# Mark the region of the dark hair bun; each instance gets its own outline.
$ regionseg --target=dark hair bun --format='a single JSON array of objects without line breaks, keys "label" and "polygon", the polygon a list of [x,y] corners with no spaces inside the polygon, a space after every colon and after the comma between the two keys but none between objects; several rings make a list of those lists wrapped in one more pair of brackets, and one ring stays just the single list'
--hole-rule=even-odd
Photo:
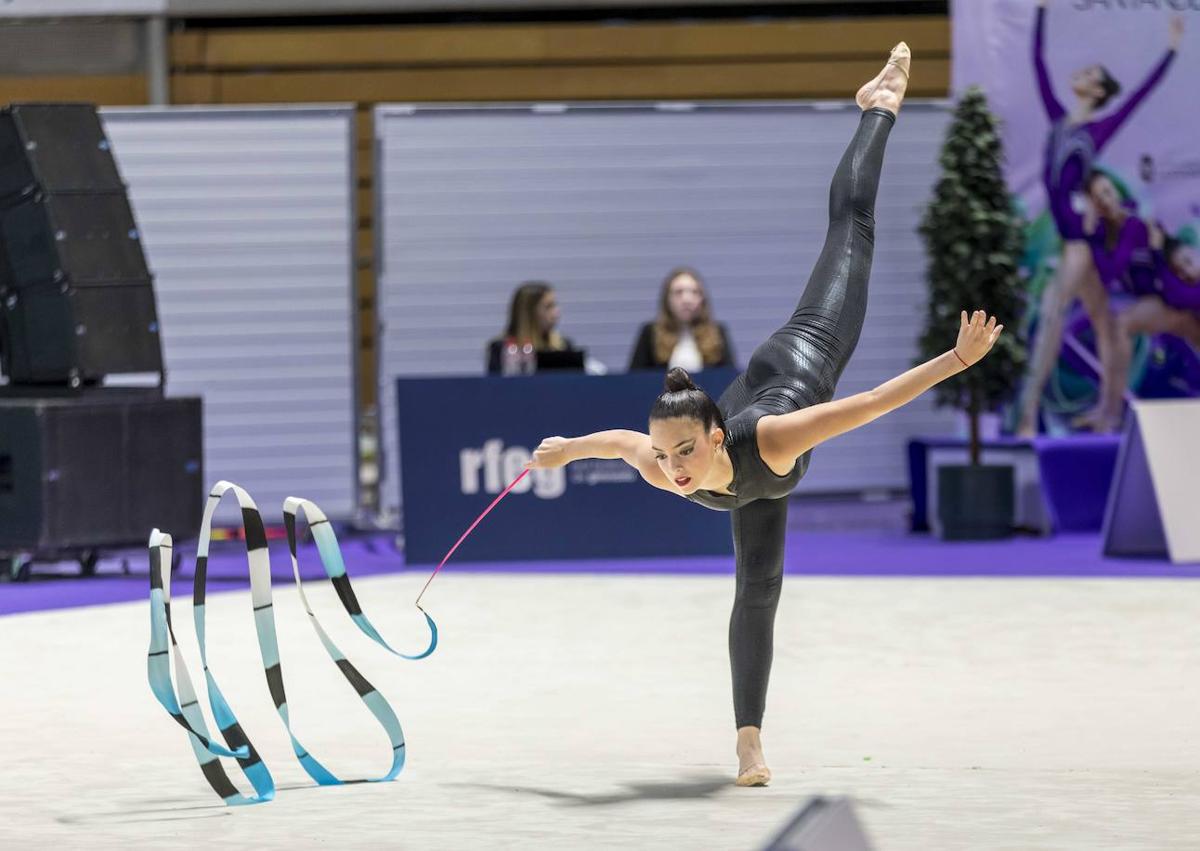
[{"label": "dark hair bun", "polygon": [[692,380],[686,370],[679,367],[675,367],[668,371],[665,379],[664,386],[666,392],[678,392],[688,390],[694,391],[699,389]]},{"label": "dark hair bun", "polygon": [[702,389],[698,388],[684,369],[676,367],[667,372],[664,384],[665,390],[655,401],[649,416],[650,421],[681,418],[698,420],[707,433],[715,426],[725,430],[725,423],[722,413],[715,402]]}]

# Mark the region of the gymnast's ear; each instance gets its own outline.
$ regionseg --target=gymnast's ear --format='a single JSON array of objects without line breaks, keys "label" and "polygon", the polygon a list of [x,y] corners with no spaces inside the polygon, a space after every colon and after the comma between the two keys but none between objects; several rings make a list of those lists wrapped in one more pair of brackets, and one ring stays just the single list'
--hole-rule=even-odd
[{"label": "gymnast's ear", "polygon": [[725,440],[725,434],[723,429],[715,423],[710,430],[709,434],[709,438],[714,452],[719,451]]}]

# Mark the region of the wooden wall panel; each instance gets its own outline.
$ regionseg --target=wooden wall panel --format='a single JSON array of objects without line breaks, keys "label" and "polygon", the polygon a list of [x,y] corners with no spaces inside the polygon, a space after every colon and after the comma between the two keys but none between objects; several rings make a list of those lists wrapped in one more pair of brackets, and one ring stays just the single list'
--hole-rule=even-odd
[{"label": "wooden wall panel", "polygon": [[950,48],[949,25],[945,16],[850,20],[811,20],[772,22],[707,22],[610,25],[600,24],[489,25],[218,30],[201,34],[183,34],[173,41],[173,62],[178,66],[197,66],[212,70],[281,68],[549,64],[600,62],[681,62],[702,60],[784,57],[835,58],[881,54],[903,37],[918,55],[946,57]]},{"label": "wooden wall panel", "polygon": [[[815,98],[852,97],[858,87],[879,72],[881,59],[829,61],[620,65],[274,72],[269,74],[229,72],[218,75],[217,102],[282,103],[302,101],[339,102],[350,100],[391,101],[469,101],[669,99]],[[949,76],[948,59],[924,60],[914,73],[910,91],[911,96],[941,96],[947,91]]]},{"label": "wooden wall panel", "polygon": [[202,72],[181,72],[175,71],[171,73],[170,82],[171,102],[177,104],[210,104],[219,103],[218,96],[219,85],[217,74]]},{"label": "wooden wall panel", "polygon": [[33,76],[0,76],[0,104],[15,101],[54,101],[93,102],[101,106],[142,105],[148,102],[148,87],[145,75],[80,75],[47,77]]}]

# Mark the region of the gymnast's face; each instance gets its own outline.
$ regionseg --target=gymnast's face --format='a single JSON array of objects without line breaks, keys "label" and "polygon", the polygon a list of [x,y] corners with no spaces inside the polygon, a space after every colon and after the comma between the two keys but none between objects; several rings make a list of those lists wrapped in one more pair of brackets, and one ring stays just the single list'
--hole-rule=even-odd
[{"label": "gymnast's face", "polygon": [[702,487],[711,469],[724,439],[723,431],[716,427],[706,431],[701,421],[686,417],[651,420],[649,430],[652,448],[659,467],[680,494],[691,494]]},{"label": "gymnast's face", "polygon": [[1091,182],[1088,189],[1088,194],[1100,217],[1111,220],[1117,218],[1122,208],[1120,195],[1112,181],[1106,176],[1097,176]]},{"label": "gymnast's face", "polygon": [[1100,100],[1104,95],[1103,83],[1104,75],[1100,65],[1091,65],[1076,71],[1071,78],[1071,84],[1074,94],[1080,98],[1095,101]]},{"label": "gymnast's face", "polygon": [[1173,251],[1170,259],[1172,266],[1179,277],[1187,282],[1200,284],[1200,256],[1194,247],[1187,245],[1181,245]]}]

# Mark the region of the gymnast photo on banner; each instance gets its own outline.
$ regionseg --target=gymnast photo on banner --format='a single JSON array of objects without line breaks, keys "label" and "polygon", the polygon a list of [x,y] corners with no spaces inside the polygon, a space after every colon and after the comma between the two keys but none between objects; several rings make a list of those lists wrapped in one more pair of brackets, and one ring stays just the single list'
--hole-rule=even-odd
[{"label": "gymnast photo on banner", "polygon": [[[1038,95],[1051,126],[1043,151],[1042,178],[1047,212],[1061,246],[1057,257],[1042,256],[1043,264],[1057,266],[1043,271],[1041,296],[1036,302],[1036,331],[1030,365],[1020,400],[1016,432],[1029,437],[1038,431],[1038,416],[1045,390],[1060,354],[1069,307],[1077,298],[1086,312],[1096,356],[1088,362],[1103,376],[1118,377],[1126,343],[1117,340],[1117,328],[1109,298],[1112,281],[1126,273],[1135,253],[1147,254],[1145,223],[1123,210],[1109,179],[1096,170],[1104,151],[1120,132],[1139,132],[1135,117],[1142,104],[1155,95],[1174,64],[1183,36],[1183,18],[1176,16],[1169,21],[1168,47],[1131,95],[1121,97],[1122,85],[1104,64],[1088,64],[1068,78],[1076,102],[1069,108],[1059,101],[1046,59],[1046,8],[1049,0],[1040,0],[1034,17],[1032,57]],[[1101,379],[1092,409],[1070,415],[1069,426],[1102,432],[1115,431],[1121,424],[1124,385]],[[1144,180],[1153,178],[1150,156],[1139,156],[1139,172]],[[1117,107],[1104,112],[1114,100]]]},{"label": "gymnast photo on banner", "polygon": [[[1200,395],[1200,258],[1194,246],[1196,231],[1191,227],[1171,235],[1163,223],[1150,216],[1143,218],[1137,214],[1130,191],[1117,177],[1095,169],[1087,179],[1088,210],[1085,216],[1085,229],[1094,266],[1107,297],[1112,326],[1112,356],[1101,364],[1099,401],[1089,421],[1081,421],[1097,430],[1112,431],[1121,423],[1125,396],[1132,388],[1137,396]],[[1076,339],[1085,338],[1090,329],[1087,316],[1072,315],[1066,333]],[[1164,378],[1154,363],[1171,363],[1169,375]],[[1166,382],[1168,386],[1154,387],[1154,381]],[[1076,369],[1086,366],[1071,358]],[[1139,355],[1135,369],[1135,349]]]},{"label": "gymnast photo on banner", "polygon": [[[1009,185],[1028,224],[1024,265],[1030,283],[1024,329],[1031,341],[1029,367],[1008,424],[1021,436],[1079,431],[1114,432],[1120,429],[1131,399],[1200,395],[1196,301],[1196,204],[1200,199],[1200,155],[1191,143],[1200,120],[1181,105],[1191,102],[1200,57],[1184,45],[1188,22],[1168,4],[1118,4],[1033,0],[1023,4],[982,0],[980,14],[961,19],[956,37],[954,88],[981,84],[1002,123]],[[1112,49],[1119,35],[1121,51]]]}]

